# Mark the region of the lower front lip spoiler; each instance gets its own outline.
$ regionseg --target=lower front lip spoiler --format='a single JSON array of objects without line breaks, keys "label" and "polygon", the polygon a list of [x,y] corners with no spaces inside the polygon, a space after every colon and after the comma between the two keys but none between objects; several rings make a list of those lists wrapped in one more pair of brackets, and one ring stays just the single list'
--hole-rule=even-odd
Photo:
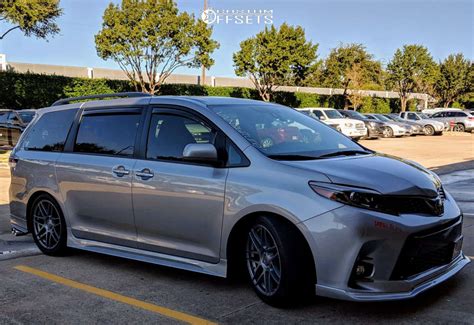
[{"label": "lower front lip spoiler", "polygon": [[323,285],[316,284],[316,294],[319,296],[323,296],[342,300],[366,302],[375,301],[388,301],[408,299],[412,298],[429,289],[445,281],[453,276],[470,263],[470,259],[463,254],[462,254],[447,266],[442,266],[435,270],[428,271],[416,276],[417,281],[412,290],[403,292],[374,292],[345,290]]}]

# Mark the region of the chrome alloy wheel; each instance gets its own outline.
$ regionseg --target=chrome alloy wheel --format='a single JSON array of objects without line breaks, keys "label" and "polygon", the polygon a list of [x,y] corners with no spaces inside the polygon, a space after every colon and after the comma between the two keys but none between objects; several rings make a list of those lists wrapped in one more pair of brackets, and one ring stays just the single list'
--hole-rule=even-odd
[{"label": "chrome alloy wheel", "polygon": [[53,203],[46,199],[38,202],[35,207],[33,213],[33,223],[35,235],[38,241],[44,248],[49,249],[54,249],[58,244],[60,240],[61,228],[62,227],[61,220],[59,213]]},{"label": "chrome alloy wheel", "polygon": [[256,289],[264,295],[271,296],[278,290],[281,280],[281,263],[279,251],[275,241],[269,230],[262,225],[259,224],[252,227],[248,234],[246,249],[246,258],[248,271],[252,282]]}]

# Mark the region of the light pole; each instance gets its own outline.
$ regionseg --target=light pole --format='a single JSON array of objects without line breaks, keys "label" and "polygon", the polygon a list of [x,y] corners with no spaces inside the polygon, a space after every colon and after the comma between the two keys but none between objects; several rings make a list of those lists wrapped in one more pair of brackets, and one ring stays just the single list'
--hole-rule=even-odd
[{"label": "light pole", "polygon": [[[204,65],[202,65],[201,68],[201,85],[203,86],[205,85],[206,73],[206,69]],[[204,0],[204,12],[208,9],[208,5],[207,0]]]}]

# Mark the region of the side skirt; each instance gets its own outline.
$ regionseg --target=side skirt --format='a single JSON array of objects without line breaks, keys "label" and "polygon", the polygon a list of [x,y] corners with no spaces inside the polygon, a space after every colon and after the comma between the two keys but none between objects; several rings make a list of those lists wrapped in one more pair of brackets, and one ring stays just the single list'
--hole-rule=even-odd
[{"label": "side skirt", "polygon": [[134,248],[127,247],[106,243],[89,240],[75,238],[69,229],[68,234],[67,246],[73,248],[99,253],[150,263],[170,267],[226,278],[227,274],[227,260],[221,259],[219,263],[215,264],[191,259],[158,253]]}]

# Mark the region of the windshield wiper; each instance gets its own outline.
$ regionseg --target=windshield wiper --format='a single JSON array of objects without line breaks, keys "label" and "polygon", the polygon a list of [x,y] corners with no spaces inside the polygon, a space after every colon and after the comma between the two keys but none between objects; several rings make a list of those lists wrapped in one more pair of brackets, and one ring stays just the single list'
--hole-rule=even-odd
[{"label": "windshield wiper", "polygon": [[328,153],[318,156],[318,158],[322,158],[338,156],[351,156],[359,154],[370,154],[370,152],[362,150],[347,150],[343,151],[337,151]]},{"label": "windshield wiper", "polygon": [[293,161],[302,160],[312,160],[319,159],[319,157],[303,155],[293,154],[272,154],[266,156],[269,157],[269,158],[277,160],[295,160]]}]

